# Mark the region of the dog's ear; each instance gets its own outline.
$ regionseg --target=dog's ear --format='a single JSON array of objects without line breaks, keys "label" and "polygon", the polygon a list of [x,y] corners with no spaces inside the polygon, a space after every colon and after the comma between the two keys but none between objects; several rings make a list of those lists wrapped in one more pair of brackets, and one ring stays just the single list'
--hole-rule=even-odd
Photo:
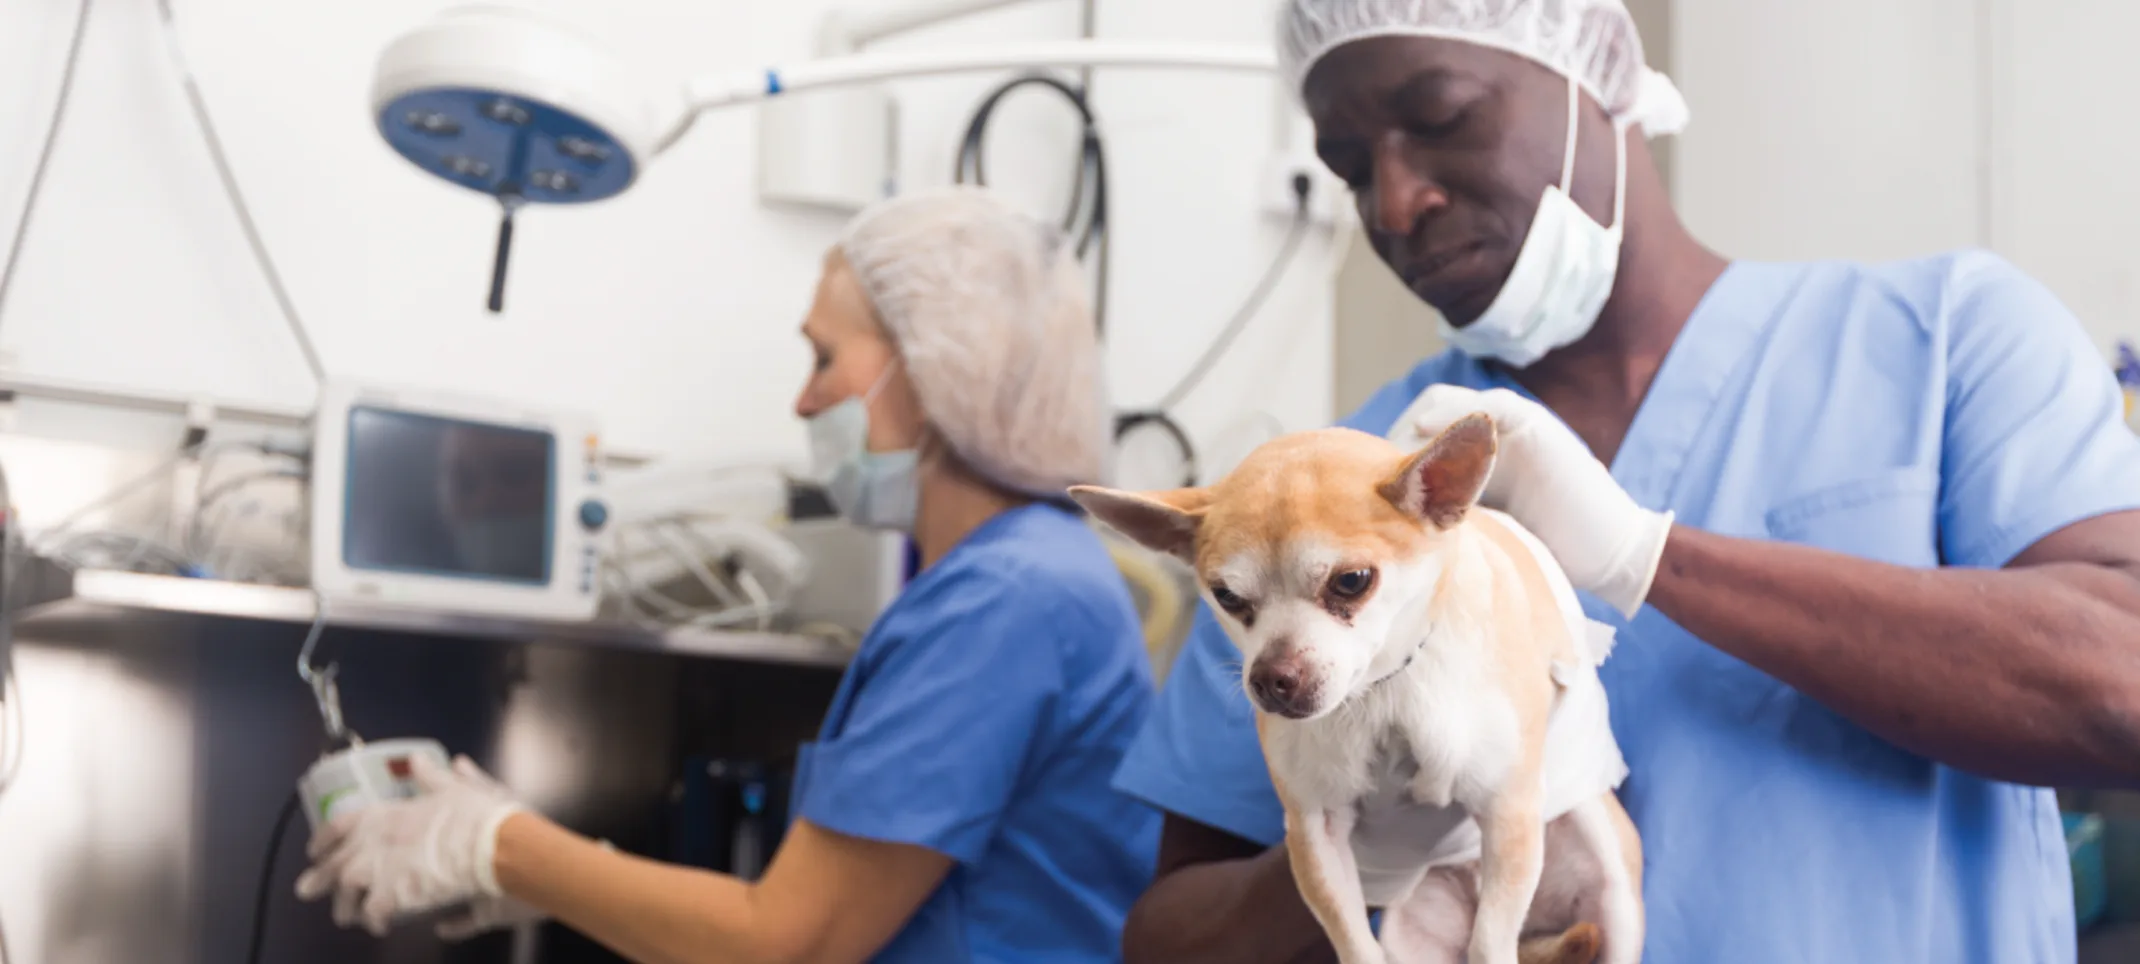
[{"label": "dog's ear", "polygon": [[1468,415],[1449,426],[1424,448],[1407,460],[1398,473],[1380,486],[1380,494],[1401,510],[1444,529],[1456,525],[1478,498],[1493,467],[1497,450],[1496,430],[1491,418],[1482,412]]},{"label": "dog's ear", "polygon": [[1143,493],[1136,493],[1094,486],[1073,486],[1067,492],[1077,503],[1105,523],[1146,548],[1193,563],[1194,540],[1210,500],[1209,489],[1189,488]]}]

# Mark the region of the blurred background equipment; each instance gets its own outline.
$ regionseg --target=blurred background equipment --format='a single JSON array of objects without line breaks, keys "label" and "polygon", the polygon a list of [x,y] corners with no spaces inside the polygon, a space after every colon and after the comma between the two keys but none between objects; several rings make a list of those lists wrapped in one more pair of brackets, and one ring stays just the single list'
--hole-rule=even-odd
[{"label": "blurred background equipment", "polygon": [[603,497],[607,472],[592,419],[440,393],[331,382],[322,394],[315,419],[312,464],[312,583],[328,604],[357,603],[438,609],[458,613],[566,619],[589,619],[598,609],[602,548],[612,510]]},{"label": "blurred background equipment", "polygon": [[[795,64],[731,69],[672,88],[653,83],[625,61],[569,25],[511,7],[481,6],[454,9],[396,39],[380,56],[371,93],[378,132],[396,152],[429,174],[495,198],[501,210],[488,308],[499,312],[516,211],[528,204],[594,202],[627,190],[655,156],[681,139],[701,112],[811,91],[946,74],[1065,67],[1141,67],[1268,72],[1275,61],[1268,47],[1100,41],[988,44],[915,53],[857,54]],[[1093,169],[1094,218],[1079,245],[1080,257],[1104,229],[1105,163],[1083,93],[1044,75],[1030,81],[1054,85],[1071,99],[1087,125],[1084,156]],[[904,14],[885,21],[878,35],[1001,4],[956,0],[908,0]],[[960,169],[980,182],[978,151],[987,113],[1009,86],[992,94],[969,129]]]}]

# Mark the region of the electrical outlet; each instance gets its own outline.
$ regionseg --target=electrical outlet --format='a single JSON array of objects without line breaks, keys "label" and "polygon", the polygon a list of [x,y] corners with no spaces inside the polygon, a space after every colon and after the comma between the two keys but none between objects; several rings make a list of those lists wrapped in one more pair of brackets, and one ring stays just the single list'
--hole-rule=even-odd
[{"label": "electrical outlet", "polygon": [[1314,155],[1295,152],[1273,153],[1265,165],[1261,186],[1262,206],[1271,217],[1288,222],[1294,217],[1297,203],[1296,179],[1304,175],[1309,182],[1308,215],[1311,225],[1333,226],[1351,213],[1352,198],[1346,185],[1329,172]]}]

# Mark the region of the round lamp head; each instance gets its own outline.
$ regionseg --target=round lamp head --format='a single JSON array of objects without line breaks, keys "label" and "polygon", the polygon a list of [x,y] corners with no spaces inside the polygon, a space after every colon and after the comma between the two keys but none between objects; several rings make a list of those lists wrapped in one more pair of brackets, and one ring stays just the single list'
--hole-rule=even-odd
[{"label": "round lamp head", "polygon": [[395,151],[430,174],[478,192],[528,203],[580,203],[604,199],[627,189],[653,154],[662,128],[661,97],[619,59],[571,28],[513,8],[482,6],[455,9],[393,41],[380,56],[371,94],[377,130]]}]

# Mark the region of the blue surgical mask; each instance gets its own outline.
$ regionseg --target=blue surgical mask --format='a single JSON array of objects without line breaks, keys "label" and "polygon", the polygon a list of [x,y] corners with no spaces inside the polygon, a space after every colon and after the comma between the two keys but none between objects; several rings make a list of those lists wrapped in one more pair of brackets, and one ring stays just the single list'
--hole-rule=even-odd
[{"label": "blue surgical mask", "polygon": [[918,451],[911,449],[872,453],[867,447],[869,428],[869,406],[891,376],[889,367],[863,395],[847,399],[811,417],[807,423],[811,442],[814,472],[836,509],[851,522],[861,527],[905,531],[911,531],[918,506]]},{"label": "blue surgical mask", "polygon": [[1561,182],[1546,188],[1508,279],[1490,306],[1473,323],[1457,329],[1444,319],[1439,324],[1444,340],[1473,356],[1499,360],[1515,368],[1525,368],[1552,351],[1577,341],[1591,330],[1614,287],[1623,236],[1626,187],[1626,122],[1614,123],[1616,163],[1614,222],[1609,228],[1592,219],[1571,197],[1580,101],[1578,87],[1571,74],[1569,82],[1569,124]]}]

